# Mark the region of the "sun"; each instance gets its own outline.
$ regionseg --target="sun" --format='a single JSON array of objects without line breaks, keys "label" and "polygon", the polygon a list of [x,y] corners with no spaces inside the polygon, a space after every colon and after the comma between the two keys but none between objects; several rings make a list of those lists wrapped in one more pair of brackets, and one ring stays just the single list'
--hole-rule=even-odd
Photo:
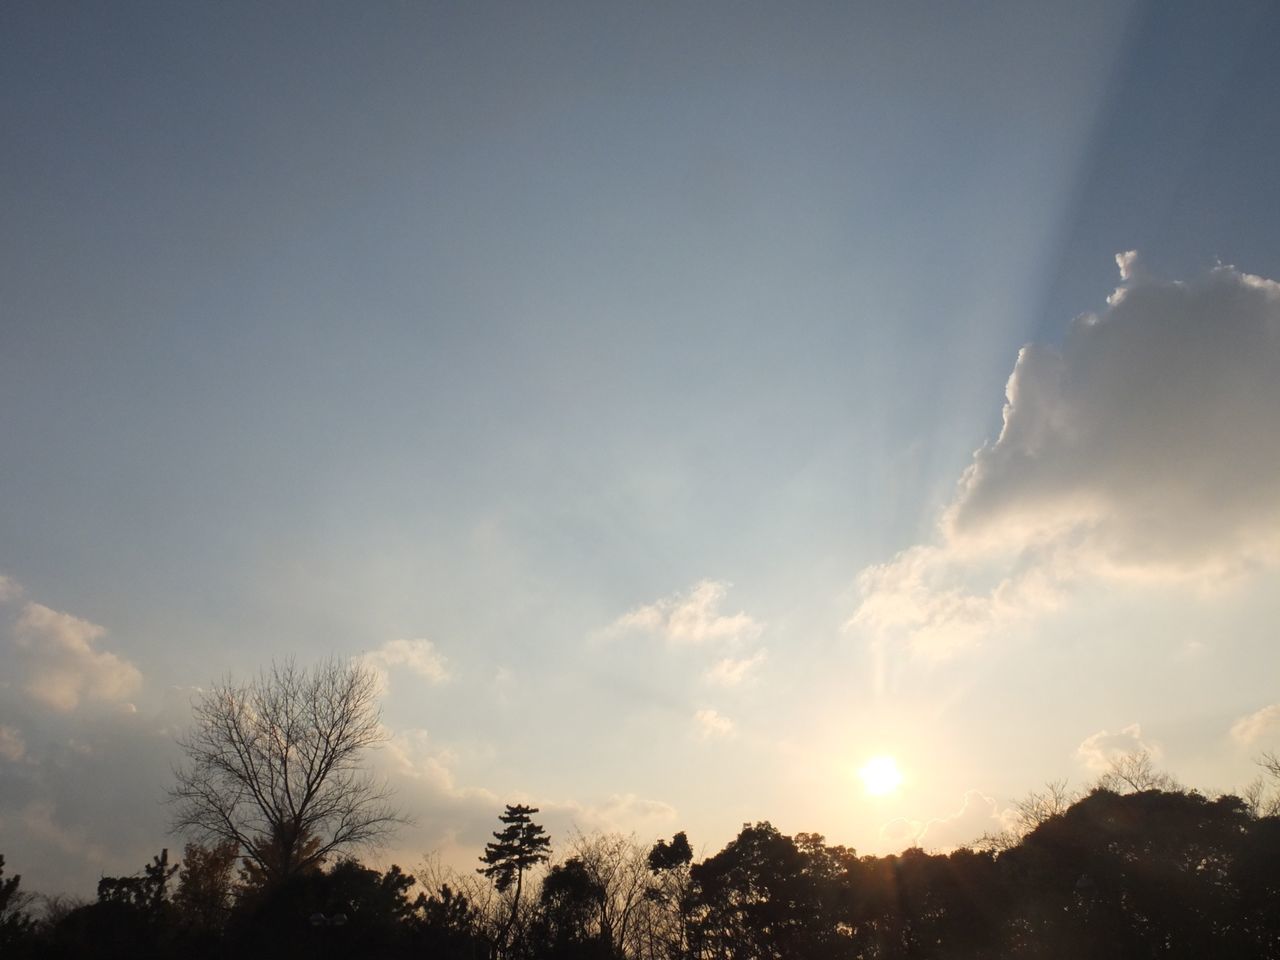
[{"label": "sun", "polygon": [[884,796],[895,792],[903,782],[903,776],[894,757],[882,755],[870,758],[858,771],[863,782],[865,791],[871,796]]}]

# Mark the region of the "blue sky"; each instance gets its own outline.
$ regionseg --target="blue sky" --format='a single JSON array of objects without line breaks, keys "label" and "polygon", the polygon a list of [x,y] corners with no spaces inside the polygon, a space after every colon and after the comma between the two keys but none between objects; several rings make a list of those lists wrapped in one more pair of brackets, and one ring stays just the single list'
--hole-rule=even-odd
[{"label": "blue sky", "polygon": [[[744,819],[766,818],[870,850],[893,846],[886,822],[945,820],[977,795],[1000,806],[1051,776],[1088,780],[1095,735],[1140,741],[1196,786],[1226,787],[1250,777],[1249,748],[1230,738],[1232,724],[1272,703],[1270,429],[1275,345],[1259,278],[1280,278],[1276,40],[1280,21],[1267,4],[608,4],[12,4],[0,12],[0,444],[0,570],[11,679],[0,684],[0,753],[13,769],[0,790],[0,852],[44,888],[90,886],[98,871],[132,869],[163,843],[168,760],[191,688],[286,657],[383,656],[393,751],[382,758],[421,820],[394,854],[470,857],[501,804],[518,794],[577,824],[723,842]],[[867,799],[848,772],[875,752],[897,752],[908,781],[895,797]],[[102,812],[70,799],[104,770],[133,771]],[[1043,445],[998,436],[1014,362],[1028,401],[1012,417]],[[1112,377],[1096,358],[1111,328],[1134,368]],[[1189,326],[1165,322],[1171,290],[1188,290]],[[965,624],[941,616],[937,598],[960,596]],[[988,602],[1001,582],[1015,584],[1022,606]],[[1188,393],[1162,396],[1161,382],[1182,370]],[[1186,524],[1154,529],[1149,501]],[[1094,337],[1071,323],[1090,311],[1104,318]],[[63,650],[53,674],[40,649]]]}]

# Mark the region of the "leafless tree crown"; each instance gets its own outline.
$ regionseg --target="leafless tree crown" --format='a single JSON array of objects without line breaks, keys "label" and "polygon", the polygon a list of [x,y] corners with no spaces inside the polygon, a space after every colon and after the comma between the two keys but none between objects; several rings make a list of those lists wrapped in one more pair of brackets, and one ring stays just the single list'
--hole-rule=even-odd
[{"label": "leafless tree crown", "polygon": [[266,879],[275,881],[315,866],[337,850],[379,843],[404,819],[390,805],[388,789],[374,779],[362,763],[366,749],[386,739],[380,720],[377,679],[369,669],[354,663],[332,659],[307,670],[288,660],[239,685],[226,678],[193,703],[194,727],[178,741],[187,760],[175,773],[176,785],[169,794],[175,809],[174,828],[205,842],[233,842]]}]

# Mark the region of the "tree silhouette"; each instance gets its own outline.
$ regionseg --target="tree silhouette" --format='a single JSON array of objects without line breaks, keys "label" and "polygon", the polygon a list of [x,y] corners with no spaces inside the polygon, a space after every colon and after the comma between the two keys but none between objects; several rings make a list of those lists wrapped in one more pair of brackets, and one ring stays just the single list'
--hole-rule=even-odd
[{"label": "tree silhouette", "polygon": [[646,862],[654,880],[644,894],[653,907],[646,915],[646,933],[649,943],[649,957],[662,956],[673,958],[683,958],[689,955],[691,898],[692,886],[690,874],[693,852],[685,831],[675,833],[670,843],[660,838],[649,851]]},{"label": "tree silhouette", "polygon": [[226,842],[210,847],[196,844],[186,844],[173,902],[186,927],[197,934],[215,936],[224,928],[232,907],[235,865],[239,855],[238,845]]},{"label": "tree silhouette", "polygon": [[0,949],[0,955],[6,955],[11,951],[16,952],[18,946],[27,939],[33,928],[33,924],[30,916],[25,909],[28,897],[19,890],[21,875],[16,875],[7,879],[3,878],[4,870],[4,857],[0,854]]},{"label": "tree silhouette", "polygon": [[188,762],[176,772],[177,784],[169,795],[176,808],[174,827],[206,843],[233,843],[271,885],[321,863],[333,852],[380,841],[403,820],[390,805],[387,791],[362,768],[364,750],[385,739],[377,703],[378,682],[371,670],[350,662],[329,660],[308,671],[290,661],[274,665],[246,684],[221,681],[194,703],[195,728],[179,740]]},{"label": "tree silhouette", "polygon": [[177,865],[169,866],[167,847],[143,868],[142,874],[125,877],[101,877],[98,886],[98,898],[100,902],[123,904],[153,916],[158,915],[167,903],[168,883],[179,870]]},{"label": "tree silhouette", "polygon": [[493,833],[495,839],[487,844],[481,860],[485,865],[477,871],[491,879],[499,892],[504,893],[514,884],[515,888],[510,912],[500,934],[500,947],[505,951],[508,937],[518,913],[525,872],[548,859],[550,854],[550,840],[541,826],[532,821],[531,815],[538,812],[537,808],[516,804],[508,804],[498,819],[506,825],[504,829]]}]

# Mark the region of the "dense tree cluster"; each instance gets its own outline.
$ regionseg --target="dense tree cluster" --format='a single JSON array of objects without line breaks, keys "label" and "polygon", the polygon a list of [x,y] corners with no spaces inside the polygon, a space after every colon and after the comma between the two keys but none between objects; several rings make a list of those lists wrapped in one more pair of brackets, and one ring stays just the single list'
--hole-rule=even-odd
[{"label": "dense tree cluster", "polygon": [[1165,789],[1118,790],[1099,787],[1081,799],[1042,806],[1025,836],[941,855],[912,848],[893,856],[864,856],[812,834],[786,835],[767,822],[748,824],[722,850],[698,862],[684,833],[649,846],[615,835],[576,836],[546,865],[547,839],[527,807],[509,807],[478,876],[425,870],[420,881],[393,866],[383,873],[346,857],[282,878],[257,870],[255,861],[230,845],[188,845],[178,865],[163,851],[135,876],[102,878],[95,902],[58,908],[38,920],[16,877],[0,878],[0,952],[6,957],[418,957],[517,960],[789,960],[840,958],[1029,958],[1272,958],[1280,956],[1280,817],[1232,794],[1211,798],[1164,783]]}]

